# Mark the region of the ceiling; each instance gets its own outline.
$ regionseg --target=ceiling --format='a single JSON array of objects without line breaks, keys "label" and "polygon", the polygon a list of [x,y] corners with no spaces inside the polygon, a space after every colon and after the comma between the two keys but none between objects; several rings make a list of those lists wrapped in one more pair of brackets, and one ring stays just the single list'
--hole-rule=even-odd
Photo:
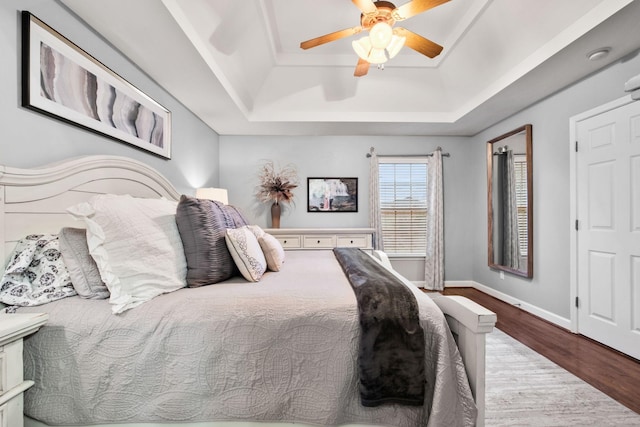
[{"label": "ceiling", "polygon": [[[640,1],[626,0],[452,0],[398,24],[445,47],[440,55],[432,60],[406,47],[380,71],[373,64],[366,77],[352,76],[358,59],[350,44],[359,34],[304,51],[299,42],[359,24],[360,10],[348,0],[59,0],[70,9],[220,135],[472,135],[640,48]],[[601,47],[612,48],[606,57],[591,62],[586,54]]]}]

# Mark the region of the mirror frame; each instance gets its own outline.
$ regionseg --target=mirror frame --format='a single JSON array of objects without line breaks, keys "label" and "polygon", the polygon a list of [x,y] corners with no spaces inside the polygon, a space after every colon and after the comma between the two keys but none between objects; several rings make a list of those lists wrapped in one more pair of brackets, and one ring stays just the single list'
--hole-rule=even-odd
[{"label": "mirror frame", "polygon": [[[529,278],[533,278],[533,191],[532,142],[532,124],[527,124],[491,140],[487,142],[486,148],[487,164],[487,182],[488,186],[487,190],[488,210],[488,264],[489,268],[508,272],[520,276]],[[527,265],[526,270],[510,268],[504,265],[496,264],[494,260],[494,248],[493,235],[494,227],[493,204],[493,171],[494,167],[493,160],[494,144],[499,143],[505,139],[524,131],[526,138],[526,156],[527,178],[527,206],[528,246]]]}]

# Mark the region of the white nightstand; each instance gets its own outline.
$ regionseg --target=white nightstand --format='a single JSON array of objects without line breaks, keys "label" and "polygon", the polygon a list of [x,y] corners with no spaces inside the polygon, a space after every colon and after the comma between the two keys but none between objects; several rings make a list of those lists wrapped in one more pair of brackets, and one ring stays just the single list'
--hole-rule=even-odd
[{"label": "white nightstand", "polygon": [[274,229],[270,228],[264,230],[278,239],[285,250],[315,250],[322,249],[329,250],[335,247],[355,247],[367,250],[372,250],[372,236],[375,230],[371,228],[349,228],[297,229],[292,228],[286,229]]},{"label": "white nightstand", "polygon": [[0,427],[23,427],[23,392],[34,384],[33,381],[25,381],[23,377],[23,337],[35,332],[48,320],[48,315],[41,313],[31,313],[27,314],[0,314]]}]

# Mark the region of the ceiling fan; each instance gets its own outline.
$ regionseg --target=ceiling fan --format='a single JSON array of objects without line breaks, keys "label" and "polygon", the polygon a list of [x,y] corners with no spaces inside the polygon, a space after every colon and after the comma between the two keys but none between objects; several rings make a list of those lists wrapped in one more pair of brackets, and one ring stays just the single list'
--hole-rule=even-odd
[{"label": "ceiling fan", "polygon": [[392,28],[396,22],[404,20],[447,2],[450,0],[412,0],[398,7],[388,1],[358,0],[351,0],[361,11],[360,25],[331,33],[305,41],[300,44],[301,49],[307,49],[357,34],[363,31],[369,31],[369,35],[352,42],[352,46],[359,57],[354,76],[359,77],[367,74],[370,64],[383,64],[389,59],[394,57],[400,50],[405,45],[424,55],[433,58],[440,54],[443,47],[413,32],[401,27]]}]

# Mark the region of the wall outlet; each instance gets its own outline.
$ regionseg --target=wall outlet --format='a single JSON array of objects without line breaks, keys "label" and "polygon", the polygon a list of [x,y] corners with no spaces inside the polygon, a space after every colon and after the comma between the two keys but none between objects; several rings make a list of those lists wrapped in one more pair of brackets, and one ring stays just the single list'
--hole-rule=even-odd
[{"label": "wall outlet", "polygon": [[505,276],[504,277],[504,272],[502,271],[500,271],[500,279],[503,280],[504,280]]}]

